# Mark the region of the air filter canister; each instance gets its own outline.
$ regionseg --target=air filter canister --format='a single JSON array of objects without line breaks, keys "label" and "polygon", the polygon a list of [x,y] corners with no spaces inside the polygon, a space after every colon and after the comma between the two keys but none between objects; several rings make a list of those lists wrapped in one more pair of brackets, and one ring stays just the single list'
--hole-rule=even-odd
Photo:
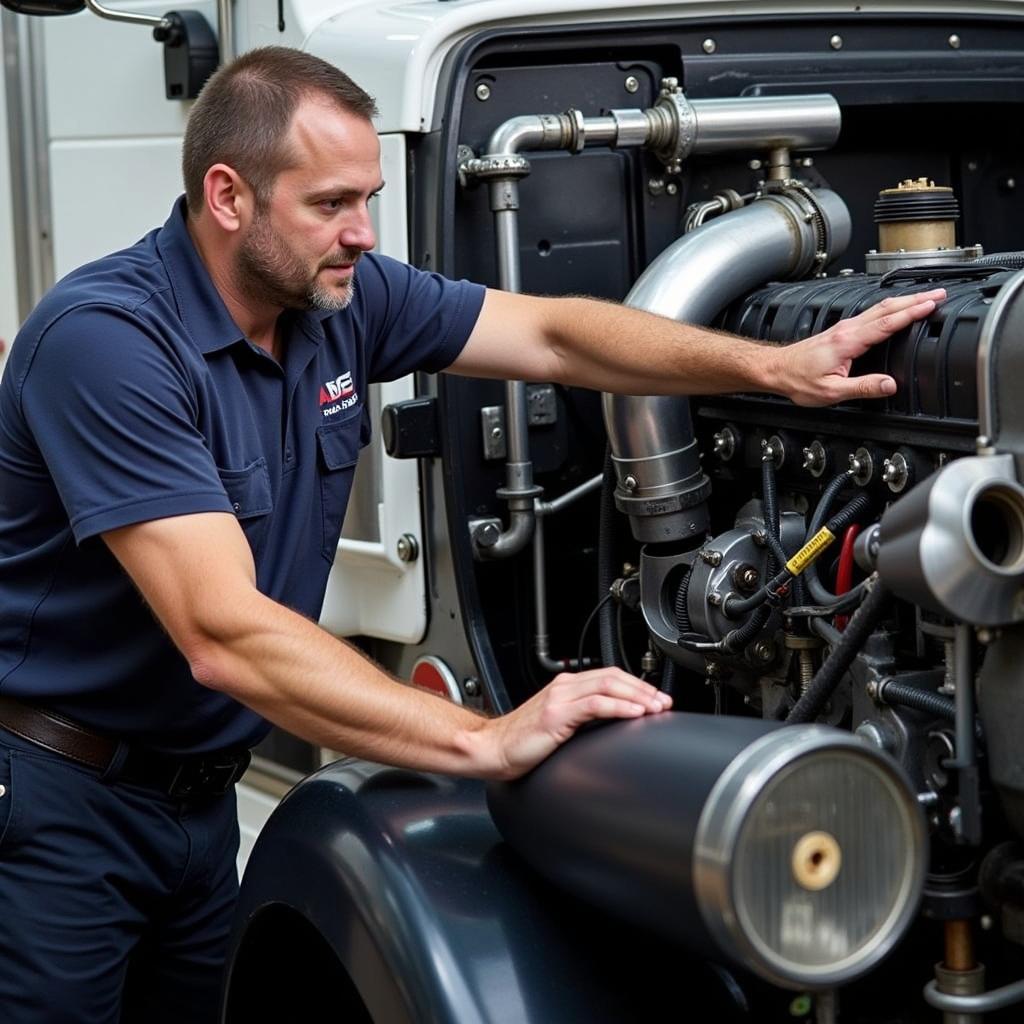
[{"label": "air filter canister", "polygon": [[895,762],[854,736],[823,726],[784,726],[759,720],[673,713],[593,728],[574,738],[523,780],[489,786],[490,811],[503,835],[534,867],[562,887],[630,921],[659,930],[705,958],[716,945],[722,955],[780,985],[793,988],[825,988],[843,984],[871,969],[896,944],[914,916],[925,873],[926,830],[914,793]]}]

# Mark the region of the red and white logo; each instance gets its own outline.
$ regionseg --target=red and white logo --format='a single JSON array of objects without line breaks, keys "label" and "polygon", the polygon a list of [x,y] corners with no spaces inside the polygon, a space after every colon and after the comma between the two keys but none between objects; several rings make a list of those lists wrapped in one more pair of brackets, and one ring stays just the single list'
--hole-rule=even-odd
[{"label": "red and white logo", "polygon": [[325,381],[321,388],[319,400],[320,406],[339,401],[354,394],[354,389],[351,372],[347,372],[332,380]]}]

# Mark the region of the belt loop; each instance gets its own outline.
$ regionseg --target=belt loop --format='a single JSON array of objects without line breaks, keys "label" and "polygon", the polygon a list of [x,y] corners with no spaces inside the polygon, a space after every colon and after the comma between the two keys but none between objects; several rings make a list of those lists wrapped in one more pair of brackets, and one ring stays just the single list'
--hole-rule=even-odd
[{"label": "belt loop", "polygon": [[106,783],[112,783],[117,781],[129,752],[129,744],[123,740],[118,740],[116,748],[112,757],[100,776],[99,781]]}]

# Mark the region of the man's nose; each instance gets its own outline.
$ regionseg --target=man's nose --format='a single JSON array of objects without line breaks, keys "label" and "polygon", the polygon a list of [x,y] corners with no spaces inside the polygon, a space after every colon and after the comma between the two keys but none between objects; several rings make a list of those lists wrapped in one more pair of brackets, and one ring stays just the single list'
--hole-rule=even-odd
[{"label": "man's nose", "polygon": [[339,237],[340,244],[346,248],[355,248],[365,251],[373,249],[376,244],[376,234],[368,210],[364,209],[354,215],[344,226]]}]

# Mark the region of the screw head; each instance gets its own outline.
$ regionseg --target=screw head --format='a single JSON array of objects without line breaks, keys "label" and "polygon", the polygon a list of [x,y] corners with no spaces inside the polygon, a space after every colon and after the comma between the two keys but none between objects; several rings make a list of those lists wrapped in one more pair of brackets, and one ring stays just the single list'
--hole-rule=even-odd
[{"label": "screw head", "polygon": [[485,103],[491,97],[491,87],[485,82],[479,82],[476,86],[475,91],[475,95],[478,100]]},{"label": "screw head", "polygon": [[959,49],[961,44],[961,40],[958,34],[952,33],[948,38],[948,44],[951,48],[955,49]]},{"label": "screw head", "polygon": [[638,481],[633,475],[627,475],[622,482],[623,489],[628,493],[634,493],[638,486]]},{"label": "screw head", "polygon": [[655,196],[663,194],[665,191],[665,183],[663,179],[657,179],[653,178],[649,180],[647,185],[649,194]]},{"label": "screw head", "polygon": [[756,171],[761,169],[763,165],[760,159],[755,158],[748,161],[748,166],[751,170]]},{"label": "screw head", "polygon": [[843,40],[841,36],[837,34],[835,34],[830,37],[829,42],[830,47],[834,50],[840,50],[843,46]]},{"label": "screw head", "polygon": [[478,547],[483,548],[489,548],[494,546],[498,541],[501,532],[498,526],[494,523],[485,523],[474,532],[474,539]]},{"label": "screw head", "polygon": [[666,186],[666,193],[673,196],[677,194],[679,190],[678,185],[674,182],[669,182]]},{"label": "screw head", "polygon": [[478,681],[474,678],[468,678],[463,681],[463,690],[466,695],[470,697],[476,697],[480,692],[480,686]]},{"label": "screw head", "polygon": [[707,54],[713,54],[717,49],[717,44],[715,40],[709,37],[704,39],[702,43],[702,50]]},{"label": "screw head", "polygon": [[414,535],[408,533],[401,535],[397,542],[396,548],[399,559],[404,562],[410,563],[416,560],[419,554],[419,543]]},{"label": "screw head", "polygon": [[625,78],[624,85],[625,89],[628,93],[633,94],[639,90],[640,84],[636,76],[630,75]]}]

